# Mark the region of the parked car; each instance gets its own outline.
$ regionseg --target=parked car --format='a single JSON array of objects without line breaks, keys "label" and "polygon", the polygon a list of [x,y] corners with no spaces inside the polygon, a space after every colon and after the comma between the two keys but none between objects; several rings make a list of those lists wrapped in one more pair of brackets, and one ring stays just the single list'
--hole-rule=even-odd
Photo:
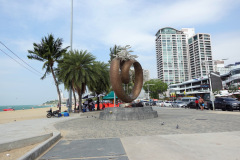
[{"label": "parked car", "polygon": [[[192,102],[189,102],[187,106],[186,107],[186,108],[195,109],[196,109],[196,106],[195,101],[190,101]],[[206,104],[205,102],[204,104],[204,109],[209,109],[207,105]],[[197,105],[198,109],[200,109],[199,104],[198,107]]]},{"label": "parked car", "polygon": [[159,101],[161,100],[157,101],[156,100],[156,105],[159,106],[161,106],[162,108],[163,104],[163,101]]},{"label": "parked car", "polygon": [[142,101],[142,104],[145,106],[149,106],[149,101]]},{"label": "parked car", "polygon": [[[221,97],[216,97],[214,103],[215,109],[222,109],[224,111],[226,110],[231,111],[236,110],[240,110],[240,101],[237,101],[237,100],[233,98]],[[212,110],[213,109],[212,102],[210,101],[208,101],[208,105],[207,103],[208,108]]]},{"label": "parked car", "polygon": [[172,102],[170,101],[166,101],[162,104],[166,107],[172,107]]},{"label": "parked car", "polygon": [[195,102],[195,100],[199,98],[195,97],[183,97],[181,101],[183,101],[186,105],[186,106],[191,102]]},{"label": "parked car", "polygon": [[150,104],[152,106],[156,106],[156,104],[157,106],[156,101],[151,101]]},{"label": "parked car", "polygon": [[175,108],[185,108],[186,107],[186,103],[185,103],[182,101],[176,101],[172,103],[172,106]]}]

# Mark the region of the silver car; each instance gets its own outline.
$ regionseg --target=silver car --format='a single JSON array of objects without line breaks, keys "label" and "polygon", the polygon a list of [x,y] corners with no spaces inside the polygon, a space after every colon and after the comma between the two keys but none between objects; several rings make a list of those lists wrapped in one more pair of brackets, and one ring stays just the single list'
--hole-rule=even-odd
[{"label": "silver car", "polygon": [[172,102],[170,101],[166,101],[162,104],[166,107],[172,107]]},{"label": "silver car", "polygon": [[182,101],[176,101],[172,103],[172,106],[175,108],[185,108],[186,107],[186,103],[185,103]]}]

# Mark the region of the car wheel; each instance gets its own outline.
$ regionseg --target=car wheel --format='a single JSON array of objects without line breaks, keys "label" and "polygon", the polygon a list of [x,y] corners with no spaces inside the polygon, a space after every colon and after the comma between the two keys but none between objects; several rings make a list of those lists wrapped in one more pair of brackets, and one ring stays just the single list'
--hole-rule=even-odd
[{"label": "car wheel", "polygon": [[213,108],[211,104],[209,107],[210,110],[213,110]]},{"label": "car wheel", "polygon": [[233,108],[230,106],[228,106],[228,110],[231,111],[233,111]]}]

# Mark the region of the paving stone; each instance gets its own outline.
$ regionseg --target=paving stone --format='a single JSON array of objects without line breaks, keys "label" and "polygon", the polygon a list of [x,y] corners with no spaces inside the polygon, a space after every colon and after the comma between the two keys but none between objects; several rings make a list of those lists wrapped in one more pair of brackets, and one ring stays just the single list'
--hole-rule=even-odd
[{"label": "paving stone", "polygon": [[121,142],[119,138],[110,138],[108,139],[97,139],[77,140],[62,140],[47,153],[39,159],[42,159],[40,160],[51,159],[81,159],[100,160],[106,160],[110,159],[123,160],[128,160],[128,159],[125,152]]}]

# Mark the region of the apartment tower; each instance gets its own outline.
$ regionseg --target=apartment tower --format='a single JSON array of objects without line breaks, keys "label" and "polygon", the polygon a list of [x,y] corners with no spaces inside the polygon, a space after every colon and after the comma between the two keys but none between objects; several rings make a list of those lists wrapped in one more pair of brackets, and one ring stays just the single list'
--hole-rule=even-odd
[{"label": "apartment tower", "polygon": [[155,36],[156,36],[155,43],[156,41],[156,50],[157,66],[158,78],[164,82],[168,84],[175,83],[183,82],[189,79],[189,70],[187,44],[187,34],[186,34],[182,31],[180,31],[170,27],[167,27],[159,29]]},{"label": "apartment tower", "polygon": [[213,71],[212,51],[211,48],[211,38],[209,34],[207,34],[199,33],[195,35],[188,39],[188,45],[190,61],[190,71],[191,77],[189,77],[193,79],[196,78],[200,78],[206,76],[211,72]]}]

